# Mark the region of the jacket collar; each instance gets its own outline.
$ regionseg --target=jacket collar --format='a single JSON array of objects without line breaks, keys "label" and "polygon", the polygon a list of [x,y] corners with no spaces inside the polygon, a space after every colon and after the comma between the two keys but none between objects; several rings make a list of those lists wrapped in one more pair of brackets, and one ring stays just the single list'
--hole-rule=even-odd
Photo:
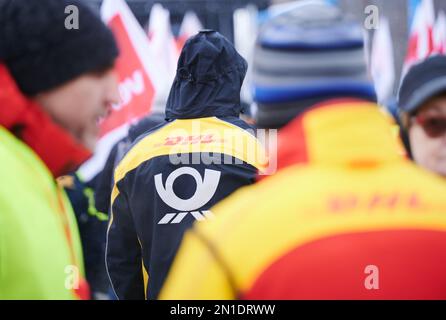
[{"label": "jacket collar", "polygon": [[337,165],[355,167],[367,167],[379,165],[385,162],[396,161],[403,159],[405,155],[404,147],[396,135],[391,118],[381,111],[376,104],[360,100],[347,99],[343,100],[331,100],[315,106],[292,122],[279,133],[278,154],[278,169],[296,164],[314,164]]},{"label": "jacket collar", "polygon": [[38,105],[26,98],[20,93],[9,72],[5,66],[0,64],[0,82],[2,85],[0,92],[0,126],[4,127],[29,146],[43,161],[55,178],[73,171],[91,156],[91,152],[89,151],[80,144],[64,130],[53,122],[48,115],[44,113]]}]

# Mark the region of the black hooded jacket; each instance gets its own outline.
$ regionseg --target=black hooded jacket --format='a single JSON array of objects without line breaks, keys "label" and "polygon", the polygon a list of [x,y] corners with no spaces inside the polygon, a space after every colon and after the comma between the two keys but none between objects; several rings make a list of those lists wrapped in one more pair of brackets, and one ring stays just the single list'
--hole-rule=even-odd
[{"label": "black hooded jacket", "polygon": [[239,188],[252,183],[263,159],[252,156],[263,149],[246,123],[238,118],[241,111],[240,91],[247,67],[245,60],[238,54],[230,42],[215,31],[203,31],[187,41],[179,60],[177,74],[171,89],[166,108],[166,122],[138,138],[116,169],[112,197],[111,219],[107,237],[106,259],[108,271],[116,295],[121,299],[133,299],[156,298],[166,277],[184,233],[194,222],[214,218],[210,210],[212,206]]}]

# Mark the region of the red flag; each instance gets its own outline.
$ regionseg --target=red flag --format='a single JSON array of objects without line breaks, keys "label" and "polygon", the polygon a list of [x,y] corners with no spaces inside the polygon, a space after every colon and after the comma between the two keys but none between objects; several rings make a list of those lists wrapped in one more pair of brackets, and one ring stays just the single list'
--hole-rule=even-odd
[{"label": "red flag", "polygon": [[111,114],[101,125],[101,136],[105,135],[111,131],[123,125],[138,119],[148,114],[154,94],[154,90],[151,82],[141,62],[138,58],[134,48],[132,45],[123,23],[121,15],[116,15],[110,20],[109,25],[113,32],[117,40],[120,52],[116,65],[116,69],[118,74],[120,83],[119,87],[121,99],[120,104],[114,106]]}]

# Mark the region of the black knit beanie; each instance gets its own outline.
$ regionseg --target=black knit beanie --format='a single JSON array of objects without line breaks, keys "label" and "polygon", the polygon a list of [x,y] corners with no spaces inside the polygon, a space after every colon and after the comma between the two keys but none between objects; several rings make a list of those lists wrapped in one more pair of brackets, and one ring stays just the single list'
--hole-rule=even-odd
[{"label": "black knit beanie", "polygon": [[[57,87],[83,74],[95,71],[100,71],[112,66],[118,55],[118,49],[112,33],[99,18],[84,4],[78,0],[0,0],[0,63],[5,63],[23,93],[28,96],[33,96],[37,94]],[[79,29],[66,29],[65,22],[71,11],[65,12],[69,5],[77,6],[79,14]]]}]

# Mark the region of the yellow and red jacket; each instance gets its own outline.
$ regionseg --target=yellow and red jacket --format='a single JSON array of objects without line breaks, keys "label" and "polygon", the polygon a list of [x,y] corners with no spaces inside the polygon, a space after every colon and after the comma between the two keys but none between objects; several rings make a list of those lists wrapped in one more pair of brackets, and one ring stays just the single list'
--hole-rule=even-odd
[{"label": "yellow and red jacket", "polygon": [[440,178],[417,167],[404,156],[399,141],[395,141],[391,121],[374,104],[358,101],[334,101],[308,111],[279,133],[279,173],[252,186],[243,188],[212,209],[217,219],[204,223],[198,223],[187,233],[160,297],[166,299],[379,299],[446,298],[446,183]]}]

